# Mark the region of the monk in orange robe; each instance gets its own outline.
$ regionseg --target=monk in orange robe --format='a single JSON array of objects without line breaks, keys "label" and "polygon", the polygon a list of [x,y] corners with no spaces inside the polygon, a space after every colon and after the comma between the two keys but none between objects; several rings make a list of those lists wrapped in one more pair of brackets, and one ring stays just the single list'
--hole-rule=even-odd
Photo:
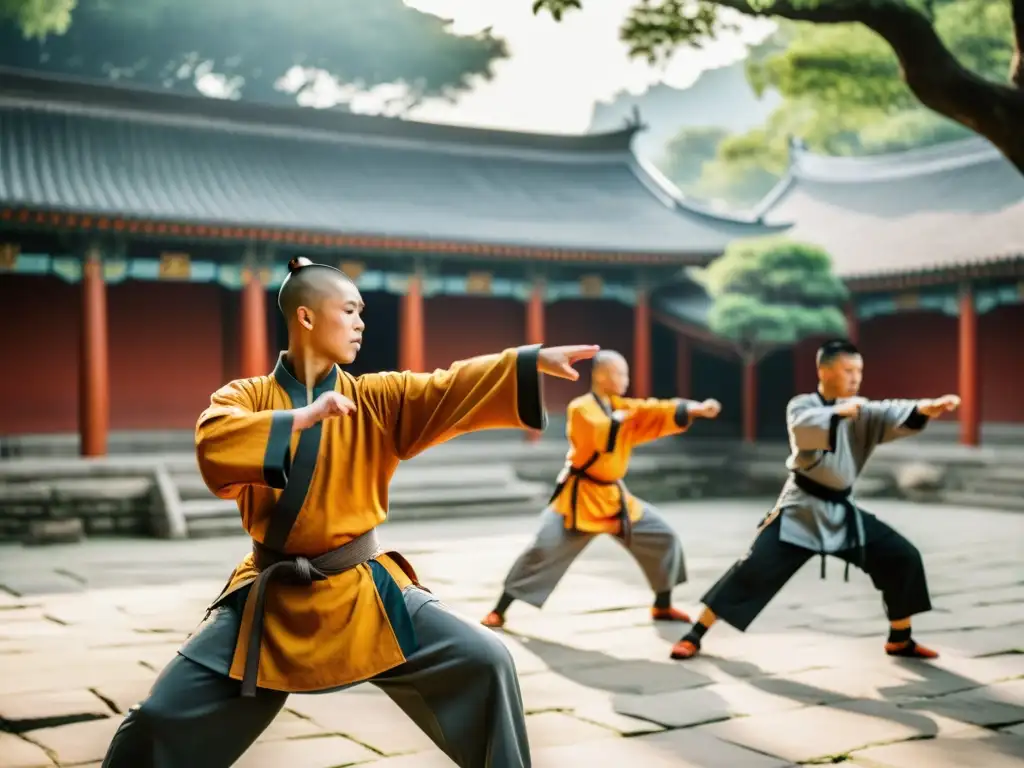
[{"label": "monk in orange robe", "polygon": [[615,535],[639,565],[655,594],[652,619],[690,623],[689,615],[671,606],[672,589],[687,580],[683,551],[678,536],[654,507],[629,493],[623,482],[634,446],[686,431],[694,418],[716,418],[722,406],[716,401],[640,399],[623,397],[629,386],[629,365],[619,352],[601,351],[594,360],[591,393],[569,403],[567,417],[568,455],[548,508],[542,512],[540,527],[532,544],[519,556],[506,578],[503,593],[494,609],[481,622],[492,629],[504,626],[506,609],[517,599],[541,609],[572,563],[597,534]]},{"label": "monk in orange robe", "polygon": [[539,373],[578,379],[573,363],[594,356],[597,346],[523,347],[463,361],[432,373],[382,373],[353,377],[337,367],[354,361],[363,340],[363,302],[356,285],[337,269],[294,259],[278,300],[288,324],[289,345],[270,375],[231,382],[213,394],[196,427],[196,452],[202,476],[215,495],[237,501],[243,526],[252,538],[252,552],[241,561],[199,625],[159,677],[145,701],[130,710],[111,743],[102,768],[229,768],[270,724],[292,692],[328,692],[368,681],[384,690],[456,764],[465,768],[518,768],[531,765],[521,695],[513,660],[504,645],[485,630],[452,614],[418,581],[415,571],[399,553],[382,551],[375,528],[387,517],[389,482],[400,461],[462,433],[491,428],[545,428]]}]

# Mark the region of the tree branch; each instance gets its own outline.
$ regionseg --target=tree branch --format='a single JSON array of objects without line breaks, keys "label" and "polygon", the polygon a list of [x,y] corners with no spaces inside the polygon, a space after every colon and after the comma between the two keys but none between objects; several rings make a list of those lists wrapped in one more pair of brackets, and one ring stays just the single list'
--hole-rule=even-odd
[{"label": "tree branch", "polygon": [[[1024,90],[986,80],[963,67],[946,47],[931,22],[924,14],[899,0],[880,2],[869,0],[828,0],[812,5],[800,0],[709,0],[718,5],[734,9],[747,15],[763,17],[772,16],[816,23],[861,23],[874,31],[889,43],[899,59],[906,83],[923,105],[958,122],[992,141],[1020,171],[1024,174],[1024,132],[1019,127],[1024,124]],[[1011,0],[1018,43],[1014,71],[1020,77],[1021,34],[1024,28],[1024,0]]]}]

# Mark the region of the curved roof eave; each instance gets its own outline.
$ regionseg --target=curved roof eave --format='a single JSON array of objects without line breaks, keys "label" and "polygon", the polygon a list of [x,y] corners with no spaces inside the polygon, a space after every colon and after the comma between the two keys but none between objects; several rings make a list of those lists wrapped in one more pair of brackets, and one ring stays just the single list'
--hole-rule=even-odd
[{"label": "curved roof eave", "polygon": [[680,189],[675,185],[649,161],[631,153],[632,157],[631,167],[638,178],[651,192],[667,206],[675,209],[682,213],[688,214],[714,222],[730,224],[749,225],[756,230],[750,234],[765,234],[785,229],[788,225],[770,225],[759,215],[720,211],[687,199]]}]

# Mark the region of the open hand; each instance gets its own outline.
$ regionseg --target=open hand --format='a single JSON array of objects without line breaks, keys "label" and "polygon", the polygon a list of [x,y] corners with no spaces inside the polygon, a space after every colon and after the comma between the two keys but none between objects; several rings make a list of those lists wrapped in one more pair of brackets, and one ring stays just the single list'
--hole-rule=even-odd
[{"label": "open hand", "polygon": [[694,417],[709,419],[713,419],[717,417],[721,411],[722,406],[719,401],[712,399],[707,399],[701,402],[691,402],[687,409],[689,414]]},{"label": "open hand", "polygon": [[538,369],[540,373],[568,380],[575,381],[579,379],[579,372],[572,367],[576,362],[593,358],[600,351],[600,347],[596,345],[576,345],[572,346],[548,347],[541,348],[538,355]]},{"label": "open hand", "polygon": [[843,401],[835,406],[835,413],[842,417],[854,418],[858,416],[862,407],[868,403],[868,399],[861,397],[853,397]]},{"label": "open hand", "polygon": [[297,409],[293,423],[293,430],[299,430],[306,429],[329,418],[339,416],[348,415],[355,412],[356,407],[352,400],[336,391],[329,391],[320,395],[310,405]]},{"label": "open hand", "polygon": [[959,406],[961,402],[961,398],[954,394],[948,394],[936,399],[918,401],[917,410],[925,416],[932,418],[939,416],[944,413],[955,411]]}]

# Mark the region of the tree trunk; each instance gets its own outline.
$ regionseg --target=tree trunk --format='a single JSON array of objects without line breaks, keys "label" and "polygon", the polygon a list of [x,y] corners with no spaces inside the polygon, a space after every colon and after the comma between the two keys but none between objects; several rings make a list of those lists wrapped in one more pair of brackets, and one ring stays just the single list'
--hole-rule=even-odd
[{"label": "tree trunk", "polygon": [[742,359],[743,365],[743,383],[742,387],[743,407],[743,439],[745,443],[752,444],[756,442],[757,436],[757,409],[758,401],[757,358],[752,355],[743,355]]},{"label": "tree trunk", "polygon": [[815,23],[862,23],[885,39],[898,56],[906,83],[922,104],[987,138],[1024,174],[1024,96],[1021,49],[1024,44],[1024,0],[1011,0],[1015,33],[1015,51],[1010,75],[1011,85],[988,81],[963,67],[943,44],[929,18],[905,2],[878,2],[874,0],[831,0],[813,5],[797,0],[780,0],[751,7],[749,0],[710,0],[715,3],[754,16],[774,16]]}]

